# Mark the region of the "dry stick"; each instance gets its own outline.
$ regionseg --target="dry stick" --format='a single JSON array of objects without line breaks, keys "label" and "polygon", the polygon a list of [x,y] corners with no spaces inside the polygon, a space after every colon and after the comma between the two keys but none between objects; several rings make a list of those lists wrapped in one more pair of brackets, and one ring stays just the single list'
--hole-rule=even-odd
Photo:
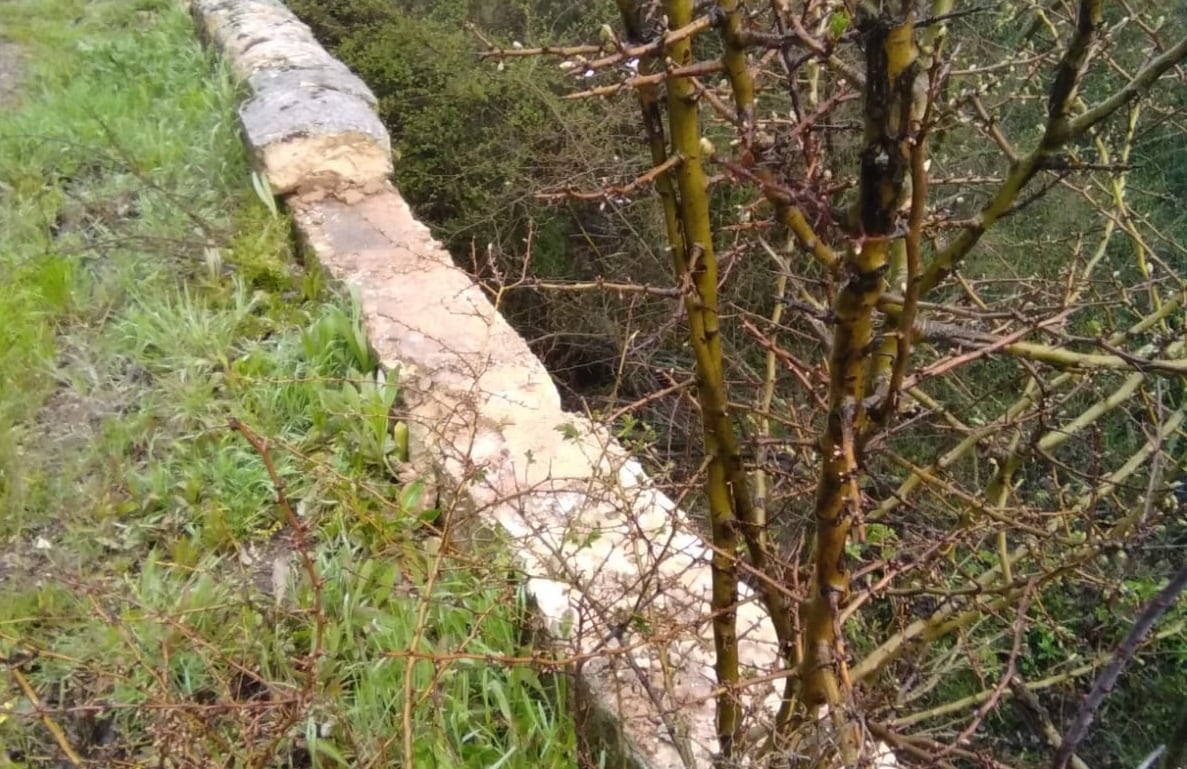
[{"label": "dry stick", "polygon": [[662,163],[650,169],[624,185],[615,186],[611,185],[595,191],[583,192],[568,188],[559,192],[538,193],[532,196],[539,200],[552,201],[575,200],[600,200],[626,196],[651,183],[661,175],[666,173],[679,163],[679,156],[672,156]]},{"label": "dry stick", "polygon": [[716,114],[726,122],[732,124],[735,122],[735,113],[718,96],[712,87],[706,87],[699,78],[694,76],[690,78],[693,85],[695,98],[705,100]]},{"label": "dry stick", "polygon": [[[774,396],[777,374],[776,346],[772,343],[766,350],[762,381],[755,405],[758,440],[755,451],[755,470],[753,475],[755,522],[759,525],[765,525],[769,517],[768,505],[769,497],[766,467],[769,445],[764,439],[771,438],[771,420],[762,414],[769,413]],[[778,271],[776,280],[775,295],[782,296],[785,292],[788,275],[785,262],[760,235],[759,241],[765,251],[774,261]],[[773,308],[768,322],[772,329],[778,329],[784,309],[783,303],[776,302]],[[759,331],[743,317],[743,322],[751,333]]]},{"label": "dry stick", "polygon": [[1014,624],[1014,633],[1013,642],[1005,670],[1002,674],[1001,679],[989,696],[978,709],[974,716],[948,747],[941,751],[937,757],[946,757],[970,738],[985,718],[997,705],[1016,673],[1017,662],[1020,655],[1026,616],[1029,608],[1031,590],[1037,585],[1037,580],[1032,580],[1020,597],[1016,610],[1017,615]]},{"label": "dry stick", "polygon": [[[997,471],[985,487],[984,492],[993,508],[998,509],[1006,506],[1014,475],[1022,465],[1023,457],[1021,420],[1016,420],[1014,433],[1010,440],[1007,455],[1000,463]],[[1013,582],[1013,571],[1009,553],[1007,537],[1008,528],[1004,527],[998,530],[996,538],[997,555],[1004,585]],[[1035,403],[1044,389],[1038,376],[1032,372],[1025,388],[1023,398]],[[1085,272],[1081,285],[1070,290],[1064,303],[1065,307],[1074,307],[1090,272],[1089,267]],[[1113,229],[1108,227],[1097,251],[1098,257],[1103,256]],[[1073,270],[1069,270],[1069,278]]]},{"label": "dry stick", "polygon": [[1069,308],[1059,314],[1035,323],[1032,327],[1018,330],[986,346],[966,353],[941,360],[923,369],[906,380],[904,387],[914,387],[924,381],[944,375],[953,369],[987,356],[1016,343],[1025,335],[1049,325],[1058,324],[1073,312],[1075,308]]},{"label": "dry stick", "polygon": [[228,420],[228,428],[241,434],[261,459],[272,482],[275,493],[274,502],[281,511],[285,522],[293,532],[294,542],[299,553],[302,566],[310,583],[312,606],[315,622],[314,642],[310,651],[306,676],[307,694],[311,692],[316,681],[316,660],[322,654],[325,623],[321,592],[322,580],[317,571],[315,560],[310,551],[306,523],[296,514],[285,493],[286,484],[275,468],[268,439],[261,436],[239,420],[233,417]]},{"label": "dry stick", "polygon": [[[632,653],[621,657],[636,675],[637,683],[651,701],[685,768],[694,769],[696,764],[689,735],[688,720],[680,709],[672,681],[668,650],[670,642],[663,642],[656,645],[655,650],[663,671],[664,689],[657,690]],[[645,616],[648,608],[660,592],[658,569],[667,552],[671,554],[678,527],[672,526],[666,542],[659,547],[657,553],[643,529],[637,529],[632,536],[647,542],[654,562],[630,589],[635,589],[637,596],[633,607],[626,612],[627,617]],[[625,638],[629,625],[629,619],[613,623],[619,628],[597,644],[598,648],[611,649],[626,646]],[[612,610],[588,594],[584,597],[598,613],[604,614]],[[671,707],[665,706],[665,692],[673,702]]]},{"label": "dry stick", "polygon": [[[166,679],[166,673],[157,665],[153,664],[146,658],[143,647],[139,640],[133,637],[127,625],[117,620],[106,605],[94,595],[88,592],[87,597],[93,614],[120,636],[127,650],[146,674],[152,677],[159,691],[164,692],[170,691],[170,686]],[[192,702],[154,706],[155,709],[175,709],[193,722],[200,723],[200,719]],[[147,697],[148,691],[141,685],[131,684],[135,689]],[[162,650],[166,658],[164,667],[168,667],[168,645]],[[125,682],[131,683],[125,673]],[[82,660],[70,660],[77,663]],[[113,707],[109,703],[105,708]],[[139,704],[131,707],[140,708]],[[164,750],[168,753],[168,745]]]},{"label": "dry stick", "polygon": [[712,18],[708,15],[698,17],[650,42],[624,47],[617,53],[588,63],[586,69],[595,71],[604,68],[627,62],[632,59],[660,54],[669,50],[672,46],[689,40],[712,25]]},{"label": "dry stick", "polygon": [[9,669],[11,674],[41,720],[71,764],[76,767],[83,766],[83,760],[71,745],[63,729],[52,719],[32,686],[19,670],[14,666]]},{"label": "dry stick", "polygon": [[[933,708],[890,719],[884,723],[889,727],[902,728],[955,713],[962,712],[985,701],[991,695],[993,690],[987,689],[956,700],[951,700]],[[1033,692],[1056,686],[1061,686],[1095,671],[1108,661],[1110,654],[1102,653],[1085,663],[1068,670],[1033,681],[1023,682],[1016,677],[1011,686],[1011,693],[1016,697],[1021,696],[1019,691],[1025,691],[1029,697]],[[1183,631],[1184,623],[1178,623],[1155,634],[1154,639],[1159,640],[1176,637]],[[1058,746],[1058,742],[1050,743],[1053,749]]]},{"label": "dry stick", "polygon": [[831,270],[836,268],[840,263],[841,259],[836,253],[814,230],[801,210],[794,205],[795,196],[791,190],[773,180],[767,172],[760,170],[756,172],[739,163],[722,159],[720,164],[735,177],[753,183],[760,188],[764,195],[778,210],[780,220],[794,235],[805,251],[809,252],[821,265]]},{"label": "dry stick", "polygon": [[[812,385],[808,378],[809,374],[814,369],[800,361],[769,338],[748,319],[742,317],[741,322],[743,327],[761,348],[766,351],[771,361],[768,366],[773,369],[775,359],[781,360],[814,399],[817,407],[823,410],[827,409],[827,404]],[[762,408],[753,412],[761,416],[770,412],[770,398],[764,395]],[[773,380],[773,373],[768,373],[768,381]]]},{"label": "dry stick", "polygon": [[[261,436],[239,420],[233,417],[228,420],[228,428],[241,434],[261,459],[273,485],[275,493],[274,503],[280,508],[285,522],[293,532],[294,543],[299,554],[302,567],[310,584],[312,607],[314,618],[314,639],[305,663],[305,678],[303,695],[307,698],[313,694],[316,685],[318,668],[317,661],[322,654],[326,619],[322,607],[322,579],[318,573],[308,538],[307,524],[301,520],[292,507],[285,492],[286,484],[277,471],[272,458],[269,440]],[[286,733],[282,730],[276,733],[271,740],[265,755],[272,755]]]},{"label": "dry stick", "polygon": [[715,73],[721,70],[720,62],[711,61],[694,63],[683,67],[675,67],[663,72],[637,76],[614,83],[564,95],[562,99],[575,100],[594,97],[602,97],[614,95],[633,88],[637,88],[643,85],[655,85],[673,80]]},{"label": "dry stick", "polygon": [[[588,62],[581,62],[586,69],[582,71],[596,70],[623,63],[635,58],[641,58],[661,52],[669,45],[688,38],[708,28],[712,23],[709,16],[700,16],[681,28],[669,31],[651,42],[617,47],[619,52]],[[467,29],[489,49],[479,55],[481,59],[491,58],[500,59],[549,55],[569,58],[601,54],[606,51],[606,46],[582,45],[568,47],[550,46],[531,48],[497,48],[473,25],[467,25]],[[628,21],[627,25],[633,39],[642,38],[642,31],[637,24]],[[625,9],[624,16],[628,13],[631,9]],[[624,4],[619,3],[620,11]]]},{"label": "dry stick", "polygon": [[1178,596],[1187,586],[1187,567],[1183,567],[1152,600],[1114,653],[1111,661],[1097,679],[1068,730],[1051,764],[1052,769],[1065,769],[1073,752],[1086,735],[1100,706],[1111,691],[1120,675],[1156,622],[1173,604]]},{"label": "dry stick", "polygon": [[604,423],[613,424],[624,415],[641,408],[650,403],[686,389],[695,384],[694,380],[689,379],[680,381],[675,381],[667,387],[654,391],[645,396],[625,405],[603,417]]},{"label": "dry stick", "polygon": [[[433,555],[428,565],[425,583],[421,591],[421,598],[418,603],[415,622],[408,644],[408,649],[417,649],[428,631],[427,617],[437,582],[444,570],[444,560],[449,549],[446,545],[452,536],[455,508],[444,514],[440,534],[442,544]],[[410,658],[405,661],[403,702],[401,712],[402,737],[405,766],[413,766],[415,732],[412,725],[414,704],[416,700],[414,689],[416,659]],[[475,468],[472,475],[462,480],[459,485],[474,481],[481,473],[481,469]],[[472,443],[475,437],[471,435],[471,443],[462,454],[467,460],[472,456]]]},{"label": "dry stick", "polygon": [[[965,439],[933,464],[936,469],[945,469],[965,456],[986,436],[1019,418],[1026,410],[1034,405],[1033,397],[1025,395],[1007,409],[1000,420],[970,433]],[[1144,333],[1166,317],[1183,302],[1183,295],[1179,294],[1166,301],[1158,311],[1147,316],[1126,330],[1114,334],[1108,341],[1118,343],[1129,337]],[[886,517],[903,502],[922,481],[918,476],[909,476],[899,487],[895,494],[889,497],[867,516],[867,520],[875,520]],[[1064,373],[1047,383],[1047,391],[1053,391],[1074,378],[1073,373]],[[1098,403],[1081,417],[1094,412],[1091,418],[1079,425],[1085,427],[1110,410],[1112,406],[1098,408]],[[1076,420],[1077,425],[1082,420]]]},{"label": "dry stick", "polygon": [[[1019,704],[1026,712],[1027,720],[1031,725],[1051,748],[1058,749],[1063,742],[1063,738],[1054,725],[1048,712],[1031,689],[1024,684],[1020,677],[1016,676],[1010,683],[1011,691]],[[1088,769],[1087,765],[1077,756],[1073,754],[1070,758],[1071,769]]]},{"label": "dry stick", "polygon": [[[771,438],[771,420],[769,414],[775,391],[777,354],[785,355],[784,362],[805,387],[805,391],[815,395],[814,388],[810,387],[805,374],[806,367],[788,363],[788,359],[795,359],[765,337],[747,318],[741,317],[745,329],[762,342],[766,351],[763,384],[753,413],[757,417],[759,438]],[[754,474],[754,512],[752,524],[757,528],[766,529],[769,519],[769,494],[766,469],[767,447],[766,442],[759,442],[756,453],[756,470]],[[795,693],[798,683],[793,676],[785,681],[781,705],[776,715],[776,730],[789,719],[795,700]],[[784,296],[789,273],[785,260],[780,257],[760,235],[759,242],[775,262],[779,271],[774,296]],[[802,645],[792,622],[792,643],[784,643],[784,666],[796,671],[802,660]],[[776,302],[769,320],[771,327],[777,330],[781,321],[785,304]],[[798,577],[798,563],[788,570],[793,587]],[[824,403],[818,400],[823,408]]]},{"label": "dry stick", "polygon": [[825,63],[828,68],[832,70],[858,89],[864,89],[866,81],[864,73],[855,67],[844,61],[804,28],[798,14],[788,13],[787,20],[791,22],[795,38],[818,59]]},{"label": "dry stick", "polygon": [[592,281],[574,282],[547,281],[534,278],[525,278],[503,287],[504,291],[519,289],[566,291],[575,293],[597,291],[624,293],[633,293],[666,298],[681,298],[687,293],[686,289],[675,287],[657,287],[644,284],[611,282],[598,278]]},{"label": "dry stick", "polygon": [[[628,645],[625,640],[630,622],[617,618],[609,620],[611,631],[599,639],[594,648],[583,657],[575,655],[567,659],[577,661],[576,668],[584,661],[599,656],[614,662],[620,655],[625,665],[636,673],[638,685],[650,699],[687,769],[693,769],[695,762],[688,737],[686,724],[677,708],[664,706],[663,692],[673,693],[670,685],[661,692],[650,683],[642,668],[631,654],[614,654],[642,647],[656,646],[664,672],[665,683],[671,685],[666,653],[667,646],[682,632],[679,628],[666,635],[660,634],[652,635],[641,645]],[[667,542],[660,546],[658,554],[651,547],[653,563],[635,582],[621,585],[625,591],[636,595],[634,606],[625,612],[626,617],[643,616],[649,606],[660,593],[655,586],[658,565],[674,546],[677,528],[672,526]],[[585,579],[568,568],[565,554],[559,549],[549,547],[558,566],[563,580],[574,585],[582,583]],[[605,619],[617,614],[619,610],[588,593],[583,593],[583,599],[595,615]],[[647,533],[637,529],[633,535],[641,540],[647,540]],[[585,631],[580,625],[574,637],[581,637]],[[677,499],[675,504],[680,505],[684,500]],[[586,616],[583,612],[582,623]]]},{"label": "dry stick", "polygon": [[[950,747],[928,738],[914,735],[910,736],[898,734],[881,723],[867,721],[867,728],[877,738],[920,759],[925,767],[930,765],[936,753]],[[1010,765],[997,760],[985,754],[963,749],[952,749],[950,754],[972,761],[975,765],[995,769],[1015,769]],[[940,766],[948,767],[952,765],[942,761],[935,762]]]},{"label": "dry stick", "polygon": [[[1111,370],[1136,370],[1173,378],[1187,373],[1187,360],[1176,356],[1175,350],[1181,350],[1181,345],[1172,345],[1162,352],[1162,358],[1147,357],[1149,348],[1132,353],[1100,340],[1063,335],[1063,345],[1077,343],[1096,346],[1105,350],[1108,354],[1078,352],[1064,347],[1021,340],[1017,334],[1012,335],[1008,344],[1002,344],[1002,339],[991,333],[939,321],[917,320],[912,326],[913,337],[933,341],[948,341],[965,344],[990,343],[993,352],[1028,361],[1047,364],[1057,368],[1076,371]],[[1077,308],[1069,306],[1057,319],[1063,319]],[[900,310],[891,307],[892,316]]]},{"label": "dry stick", "polygon": [[191,220],[208,242],[216,241],[218,233],[213,229],[211,223],[195,212],[195,209],[190,200],[184,198],[180,195],[166,189],[141,170],[140,164],[127,148],[121,143],[118,133],[100,116],[92,110],[89,117],[96,122],[111,146],[124,162],[129,172],[140,182],[161,196],[175,208]]},{"label": "dry stick", "polygon": [[[982,615],[982,609],[975,608],[953,617],[964,606],[949,601],[927,618],[914,621],[907,627],[896,633],[852,667],[855,680],[864,679],[880,670],[906,652],[910,645],[918,641],[930,641],[967,624]],[[1110,493],[1149,459],[1153,452],[1159,450],[1168,436],[1174,434],[1187,419],[1187,405],[1173,413],[1150,440],[1115,471],[1101,480],[1098,487],[1082,495],[1066,512],[1067,516],[1080,514],[1097,499]],[[1097,554],[1104,543],[1115,541],[1133,529],[1141,515],[1141,511],[1133,511],[1113,525],[1103,536],[1082,546],[1073,556],[1081,561]],[[972,586],[988,587],[996,581],[1001,566],[992,566],[971,582]],[[1008,555],[1011,562],[1017,562],[1030,552],[1029,545],[1021,544]],[[1047,527],[1053,532],[1057,530],[1061,517],[1055,517]]]}]

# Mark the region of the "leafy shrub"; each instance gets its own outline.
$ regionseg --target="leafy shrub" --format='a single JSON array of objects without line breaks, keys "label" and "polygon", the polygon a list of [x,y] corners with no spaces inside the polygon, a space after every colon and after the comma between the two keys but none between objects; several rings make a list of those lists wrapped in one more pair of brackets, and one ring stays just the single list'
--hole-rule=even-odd
[{"label": "leafy shrub", "polygon": [[482,44],[464,25],[474,17],[487,30],[490,21],[507,44],[544,27],[555,41],[554,19],[535,17],[527,4],[399,3],[364,0],[327,4],[311,0],[294,0],[291,7],[308,23],[322,42],[369,84],[379,100],[379,113],[392,135],[397,185],[413,207],[452,246],[465,248],[470,241],[508,245],[522,239],[529,218],[551,218],[544,204],[532,200],[532,192],[582,171],[569,157],[578,142],[597,143],[601,122],[597,105],[565,101],[561,97],[568,89],[558,68],[541,59],[508,62],[501,68],[478,58]]}]

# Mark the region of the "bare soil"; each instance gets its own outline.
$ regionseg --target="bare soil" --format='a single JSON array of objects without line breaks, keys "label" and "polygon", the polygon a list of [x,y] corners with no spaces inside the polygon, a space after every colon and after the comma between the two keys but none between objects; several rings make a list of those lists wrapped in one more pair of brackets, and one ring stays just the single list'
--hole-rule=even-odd
[{"label": "bare soil", "polygon": [[9,107],[17,101],[19,90],[25,75],[24,54],[20,47],[9,41],[0,38],[0,106]]}]

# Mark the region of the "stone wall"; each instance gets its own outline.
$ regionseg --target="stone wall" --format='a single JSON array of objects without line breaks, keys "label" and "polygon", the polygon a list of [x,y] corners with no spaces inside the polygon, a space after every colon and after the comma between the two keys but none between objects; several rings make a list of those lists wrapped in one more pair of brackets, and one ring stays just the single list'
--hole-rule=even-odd
[{"label": "stone wall", "polygon": [[[326,271],[358,293],[369,339],[385,369],[398,371],[406,420],[413,426],[413,450],[423,472],[432,473],[450,512],[506,534],[557,653],[583,661],[574,667],[587,730],[618,765],[661,768],[710,765],[715,745],[711,632],[706,621],[710,583],[708,548],[673,502],[654,488],[641,467],[602,426],[564,410],[547,371],[466,274],[459,270],[390,184],[390,138],[373,111],[374,98],[365,85],[325,51],[281,3],[273,0],[193,0],[191,7],[202,36],[221,51],[250,92],[240,111],[243,133],[259,172],[286,202],[301,235]],[[776,660],[768,622],[751,599],[739,608],[740,656],[757,676],[769,673]],[[747,699],[774,697],[773,684],[748,688]]]}]

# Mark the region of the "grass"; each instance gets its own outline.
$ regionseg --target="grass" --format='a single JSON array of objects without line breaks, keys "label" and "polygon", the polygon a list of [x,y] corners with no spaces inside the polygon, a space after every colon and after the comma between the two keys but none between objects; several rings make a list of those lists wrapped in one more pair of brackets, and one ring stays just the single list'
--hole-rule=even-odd
[{"label": "grass", "polygon": [[329,290],[314,264],[303,265],[286,223],[255,197],[234,121],[235,84],[193,42],[189,21],[171,0],[11,0],[0,5],[0,28],[29,54],[24,98],[0,122],[0,510],[0,768],[73,765],[530,767],[574,765],[576,739],[554,702],[560,682],[499,659],[524,656],[522,591],[502,553],[482,553],[482,567],[449,551],[425,524],[422,480],[399,473],[391,431],[399,381],[379,378],[352,301]]}]

